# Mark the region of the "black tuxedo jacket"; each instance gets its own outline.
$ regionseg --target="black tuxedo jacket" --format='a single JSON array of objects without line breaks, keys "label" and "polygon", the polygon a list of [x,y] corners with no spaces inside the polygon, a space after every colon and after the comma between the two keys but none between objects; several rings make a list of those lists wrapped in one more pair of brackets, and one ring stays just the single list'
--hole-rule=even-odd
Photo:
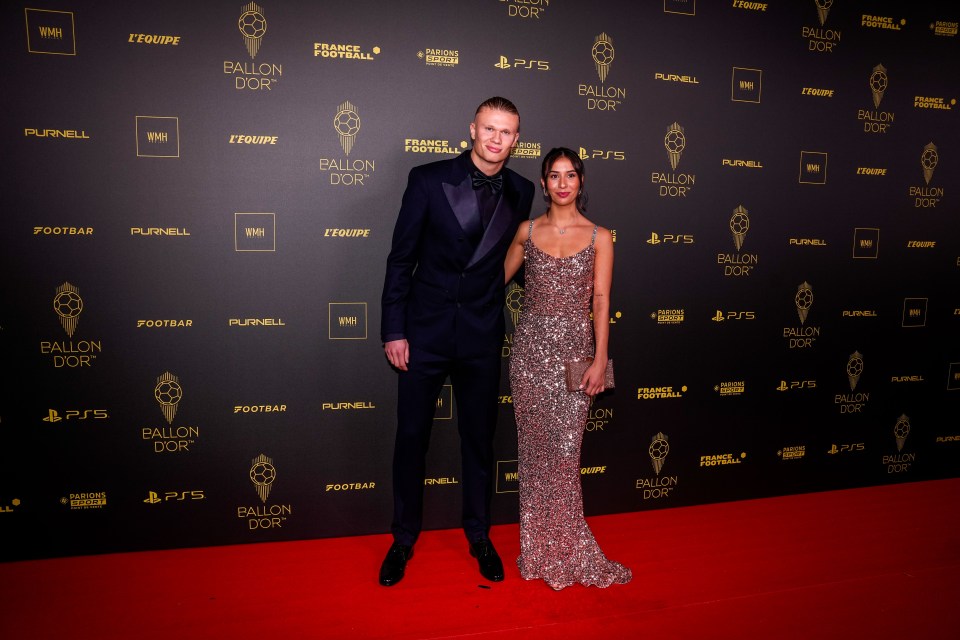
[{"label": "black tuxedo jacket", "polygon": [[503,339],[504,261],[506,252],[520,223],[528,218],[534,192],[532,183],[513,171],[504,168],[502,196],[487,229],[483,231],[476,194],[469,175],[474,168],[467,151],[457,157],[416,167],[411,170],[393,235],[392,248],[388,257],[382,300],[381,337],[384,342],[405,337],[412,347],[449,357],[471,357],[499,351]]}]

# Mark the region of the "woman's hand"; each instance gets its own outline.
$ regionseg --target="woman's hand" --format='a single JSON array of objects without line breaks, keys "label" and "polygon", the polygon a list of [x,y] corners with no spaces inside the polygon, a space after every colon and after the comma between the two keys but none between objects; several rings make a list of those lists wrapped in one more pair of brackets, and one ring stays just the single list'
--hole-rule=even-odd
[{"label": "woman's hand", "polygon": [[595,360],[586,370],[580,384],[580,389],[589,396],[593,397],[605,390],[605,378],[606,360]]}]

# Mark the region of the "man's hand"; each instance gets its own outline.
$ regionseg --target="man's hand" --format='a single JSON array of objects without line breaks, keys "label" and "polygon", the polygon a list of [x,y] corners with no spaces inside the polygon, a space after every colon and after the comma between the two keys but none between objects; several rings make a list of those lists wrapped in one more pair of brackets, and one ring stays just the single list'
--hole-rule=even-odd
[{"label": "man's hand", "polygon": [[407,371],[407,365],[409,361],[409,345],[406,339],[388,341],[384,345],[384,350],[387,358],[391,365],[402,371]]}]

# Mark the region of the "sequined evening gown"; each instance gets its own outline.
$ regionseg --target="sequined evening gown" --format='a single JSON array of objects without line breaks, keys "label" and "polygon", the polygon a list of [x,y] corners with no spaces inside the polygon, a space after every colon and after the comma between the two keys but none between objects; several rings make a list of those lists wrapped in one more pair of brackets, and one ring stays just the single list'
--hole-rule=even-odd
[{"label": "sequined evening gown", "polygon": [[564,379],[564,361],[594,356],[594,342],[590,308],[592,298],[596,227],[590,245],[572,257],[556,258],[536,248],[529,234],[524,246],[525,266],[525,291],[521,318],[516,328],[509,372],[518,432],[518,468],[520,519],[520,556],[517,561],[523,579],[542,579],[551,587],[558,590],[577,583],[602,587],[631,580],[631,570],[605,557],[584,518],[580,470],[581,446],[591,399],[585,394],[567,392]]}]

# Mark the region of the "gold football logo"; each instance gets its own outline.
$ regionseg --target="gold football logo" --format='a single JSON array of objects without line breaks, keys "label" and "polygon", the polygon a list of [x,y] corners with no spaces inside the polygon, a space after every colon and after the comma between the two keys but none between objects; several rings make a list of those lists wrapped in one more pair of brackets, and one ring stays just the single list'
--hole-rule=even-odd
[{"label": "gold football logo", "polygon": [[604,83],[615,55],[615,51],[611,40],[604,32],[596,37],[591,52],[600,81]]},{"label": "gold football logo", "polygon": [[854,391],[859,380],[863,372],[864,368],[863,356],[857,350],[849,357],[846,369],[851,390]]},{"label": "gold football logo", "polygon": [[827,20],[828,14],[833,3],[833,0],[814,0],[817,10],[821,26],[823,26]]},{"label": "gold football logo", "polygon": [[873,69],[869,79],[869,85],[871,89],[873,97],[873,101],[875,108],[879,108],[879,105],[888,86],[889,82],[886,68],[881,64],[877,64]]},{"label": "gold football logo", "polygon": [[898,451],[901,451],[910,432],[911,427],[909,419],[906,415],[902,414],[896,423],[894,429],[894,434],[896,439]]},{"label": "gold football logo", "polygon": [[813,302],[813,295],[811,286],[806,281],[799,285],[795,297],[795,303],[801,323],[804,324],[807,318],[808,314]]},{"label": "gold football logo", "polygon": [[261,500],[265,503],[271,490],[272,484],[276,478],[276,469],[273,464],[273,460],[265,455],[261,454],[252,460],[252,465],[249,472],[249,476]]},{"label": "gold football logo", "polygon": [[667,436],[661,432],[652,437],[648,450],[655,473],[659,475],[670,449]]},{"label": "gold football logo", "polygon": [[729,221],[729,227],[732,232],[736,249],[740,251],[750,226],[750,222],[747,210],[740,204],[734,211]]},{"label": "gold football logo", "polygon": [[925,181],[928,185],[932,178],[935,169],[938,163],[939,159],[937,148],[931,141],[924,148],[921,158],[921,164]]},{"label": "gold football logo", "polygon": [[514,282],[511,281],[506,297],[506,307],[511,317],[514,328],[518,325],[523,304],[525,290]]},{"label": "gold football logo", "polygon": [[360,118],[356,111],[356,107],[347,100],[338,107],[338,111],[334,119],[334,127],[338,133],[340,138],[340,142],[345,154],[349,155],[354,144],[356,136],[360,128]]},{"label": "gold football logo", "polygon": [[267,28],[267,24],[262,12],[262,8],[253,2],[242,7],[243,12],[238,21],[238,27],[244,39],[249,55],[254,60],[260,47],[261,40]]},{"label": "gold football logo", "polygon": [[55,296],[53,300],[53,307],[55,311],[60,318],[61,325],[70,338],[72,337],[77,325],[79,316],[83,309],[83,303],[82,299],[79,295],[77,287],[65,281],[61,286],[57,288]]},{"label": "gold football logo", "polygon": [[686,145],[684,130],[676,121],[669,127],[664,139],[664,146],[668,153],[672,169],[676,170],[680,160],[681,155]]},{"label": "gold football logo", "polygon": [[183,395],[183,390],[179,382],[179,378],[170,372],[166,372],[158,377],[154,392],[155,398],[160,405],[165,418],[172,425],[177,409],[178,405]]}]

